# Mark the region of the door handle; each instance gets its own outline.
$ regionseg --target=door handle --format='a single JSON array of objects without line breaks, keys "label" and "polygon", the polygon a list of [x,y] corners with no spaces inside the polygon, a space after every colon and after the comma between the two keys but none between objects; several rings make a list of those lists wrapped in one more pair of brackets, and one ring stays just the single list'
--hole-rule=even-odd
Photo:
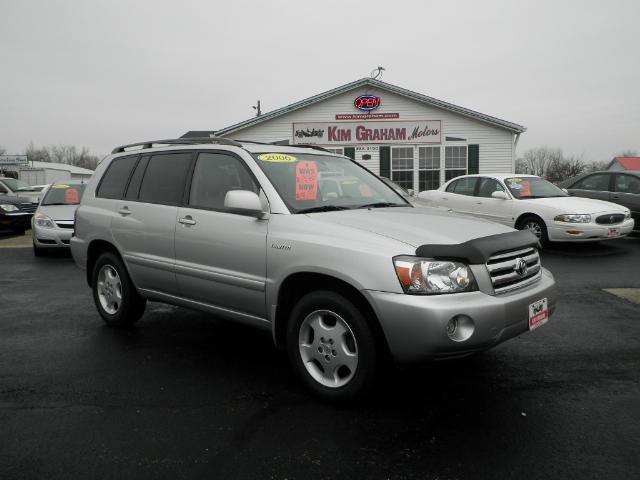
[{"label": "door handle", "polygon": [[618,199],[621,198],[617,195],[611,197],[614,199]]},{"label": "door handle", "polygon": [[132,213],[127,206],[125,206],[118,210],[118,213],[124,216],[130,215]]},{"label": "door handle", "polygon": [[185,216],[187,217],[182,217],[178,219],[178,222],[184,225],[189,225],[187,226],[195,225],[197,222],[189,215]]},{"label": "door handle", "polygon": [[442,200],[446,200],[445,201],[449,199],[445,197],[442,197]]},{"label": "door handle", "polygon": [[481,205],[484,203],[480,202],[476,202],[476,205]]}]

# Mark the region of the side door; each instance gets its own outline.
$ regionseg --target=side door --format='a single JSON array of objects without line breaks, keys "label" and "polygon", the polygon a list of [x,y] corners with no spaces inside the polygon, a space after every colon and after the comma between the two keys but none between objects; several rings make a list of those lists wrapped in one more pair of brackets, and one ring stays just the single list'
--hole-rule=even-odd
[{"label": "side door", "polygon": [[614,187],[611,197],[611,201],[629,208],[635,221],[634,229],[640,229],[640,176],[631,175],[622,173],[615,174]]},{"label": "side door", "polygon": [[124,258],[134,282],[138,288],[173,295],[177,295],[177,286],[175,274],[175,249],[174,238],[178,208],[183,198],[188,174],[193,156],[193,152],[177,151],[175,152],[164,152],[140,158],[132,174],[123,198],[115,203],[116,210],[111,223],[111,230]]},{"label": "side door", "polygon": [[[497,179],[486,177],[480,178],[475,199],[474,214],[479,217],[492,221],[504,224],[508,226],[513,226],[514,222],[513,218],[514,202],[510,195]],[[507,195],[508,199],[501,199],[493,198],[492,194],[497,191],[503,192]]]},{"label": "side door", "polygon": [[443,193],[441,202],[444,207],[461,214],[473,215],[476,200],[474,196],[475,191],[478,180],[478,177],[463,177],[456,180],[449,184]]},{"label": "side door", "polygon": [[[261,194],[259,185],[242,159],[232,153],[223,151],[198,152],[189,189],[185,197],[185,205],[179,208],[175,237],[177,280],[181,297],[230,311],[265,318],[266,246],[268,220],[231,212],[223,206],[226,193],[231,190],[248,190]],[[266,207],[266,197],[260,195]]]},{"label": "side door", "polygon": [[569,194],[568,195],[602,200],[609,201],[612,184],[612,173],[606,172],[602,172],[589,175],[581,179],[568,188]]}]

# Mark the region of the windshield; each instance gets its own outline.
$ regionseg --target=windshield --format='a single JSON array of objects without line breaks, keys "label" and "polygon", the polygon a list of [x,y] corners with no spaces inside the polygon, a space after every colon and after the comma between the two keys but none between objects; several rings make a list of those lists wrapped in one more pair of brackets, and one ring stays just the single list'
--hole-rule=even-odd
[{"label": "windshield", "polygon": [[562,197],[568,196],[563,190],[544,179],[537,177],[514,177],[503,180],[514,198],[519,199],[534,199],[539,198]]},{"label": "windshield", "polygon": [[49,188],[40,205],[78,205],[80,202],[86,186],[85,184],[54,184]]},{"label": "windshield", "polygon": [[2,180],[12,191],[16,191],[33,190],[32,187],[25,182],[23,181],[11,178],[6,178]]},{"label": "windshield", "polygon": [[302,154],[296,152],[291,154],[273,153],[253,154],[257,162],[292,213],[308,213],[316,211],[324,211],[361,208],[412,207],[403,198],[372,173],[350,160],[342,157]]},{"label": "windshield", "polygon": [[410,197],[408,191],[391,180],[385,177],[380,177],[382,181],[399,194],[404,198],[408,200]]}]

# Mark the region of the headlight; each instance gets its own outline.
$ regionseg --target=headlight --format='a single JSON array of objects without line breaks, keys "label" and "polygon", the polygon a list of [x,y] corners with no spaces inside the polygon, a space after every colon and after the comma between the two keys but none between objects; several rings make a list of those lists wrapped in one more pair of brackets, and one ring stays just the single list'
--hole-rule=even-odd
[{"label": "headlight", "polygon": [[559,215],[554,218],[555,221],[569,223],[587,223],[591,222],[591,216],[586,214],[562,214],[564,215]]},{"label": "headlight", "polygon": [[477,285],[474,277],[469,267],[462,263],[445,260],[432,260],[409,256],[394,257],[394,266],[404,292],[408,294],[437,294],[466,292],[477,290]]},{"label": "headlight", "polygon": [[7,212],[10,212],[20,210],[15,205],[11,204],[0,204],[0,209],[1,209]]},{"label": "headlight", "polygon": [[36,226],[44,228],[54,228],[55,224],[51,218],[41,213],[36,213],[36,214],[34,218],[34,222]]}]

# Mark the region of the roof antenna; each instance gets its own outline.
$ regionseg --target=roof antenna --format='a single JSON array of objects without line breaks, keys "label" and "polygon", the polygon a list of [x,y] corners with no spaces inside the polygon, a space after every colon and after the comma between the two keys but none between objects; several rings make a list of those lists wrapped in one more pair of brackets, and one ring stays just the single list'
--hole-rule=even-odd
[{"label": "roof antenna", "polygon": [[382,74],[385,70],[385,68],[381,66],[378,66],[376,69],[372,70],[370,75],[372,79],[377,80],[375,79],[381,78]]},{"label": "roof antenna", "polygon": [[255,110],[256,110],[256,117],[257,117],[261,116],[262,112],[261,111],[261,104],[260,100],[257,100],[257,105],[251,107]]}]

